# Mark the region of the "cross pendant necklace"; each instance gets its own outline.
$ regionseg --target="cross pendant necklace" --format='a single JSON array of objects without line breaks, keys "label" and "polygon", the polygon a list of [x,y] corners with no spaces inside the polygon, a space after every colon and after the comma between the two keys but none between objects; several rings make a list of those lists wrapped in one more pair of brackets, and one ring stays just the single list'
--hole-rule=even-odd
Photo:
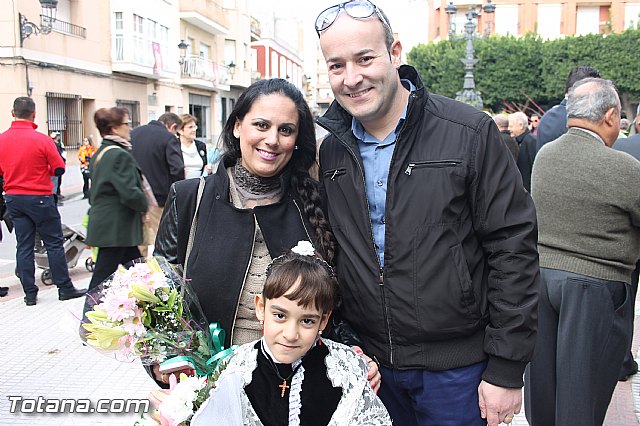
[{"label": "cross pendant necklace", "polygon": [[293,378],[298,370],[302,365],[301,360],[298,364],[287,377],[282,377],[274,361],[269,358],[270,363],[273,368],[276,375],[282,382],[278,386],[281,390],[281,398],[284,398],[287,389],[290,389],[290,385],[288,385],[288,381]]},{"label": "cross pendant necklace", "polygon": [[276,375],[282,383],[277,386],[281,389],[281,398],[284,398],[287,389],[290,389],[290,386],[286,383],[293,378],[298,370],[302,365],[302,360],[300,359],[297,364],[293,367],[292,371],[286,378],[281,375],[275,362],[269,354],[264,350],[264,346],[261,346],[261,349],[264,355],[273,369]]},{"label": "cross pendant necklace", "polygon": [[286,380],[283,380],[283,383],[281,385],[277,386],[282,389],[281,393],[281,397],[284,397],[285,392],[289,387],[287,384]]},{"label": "cross pendant necklace", "polygon": [[277,367],[273,361],[271,361],[272,365],[277,376],[283,382],[277,387],[281,388],[281,398],[284,398],[286,391],[286,389],[290,389],[290,386],[286,383],[294,376],[298,370],[302,365],[302,362],[299,362],[298,364],[286,378],[281,376],[279,371]]}]

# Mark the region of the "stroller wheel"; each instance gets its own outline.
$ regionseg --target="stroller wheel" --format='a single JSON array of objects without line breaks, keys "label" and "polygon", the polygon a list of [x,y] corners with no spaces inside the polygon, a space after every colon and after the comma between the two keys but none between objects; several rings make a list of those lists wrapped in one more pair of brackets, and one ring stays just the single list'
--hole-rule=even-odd
[{"label": "stroller wheel", "polygon": [[90,272],[92,272],[94,271],[95,263],[91,257],[90,257],[86,259],[85,264],[86,269]]},{"label": "stroller wheel", "polygon": [[52,277],[51,271],[48,269],[44,269],[41,275],[41,280],[45,285],[49,286],[54,284]]}]

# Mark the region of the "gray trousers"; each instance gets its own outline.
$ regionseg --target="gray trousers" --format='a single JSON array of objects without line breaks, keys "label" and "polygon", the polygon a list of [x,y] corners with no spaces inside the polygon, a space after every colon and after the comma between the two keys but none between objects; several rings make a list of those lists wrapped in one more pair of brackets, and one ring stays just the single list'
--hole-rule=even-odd
[{"label": "gray trousers", "polygon": [[525,374],[525,414],[531,426],[559,426],[570,425],[591,426],[602,425],[617,381],[619,371],[628,348],[631,335],[627,322],[630,305],[630,286],[620,281],[608,281],[559,270],[541,268],[541,286],[538,309],[538,335],[533,358]]},{"label": "gray trousers", "polygon": [[635,269],[632,273],[631,278],[631,298],[630,314],[628,320],[628,325],[630,328],[630,335],[632,336],[629,342],[629,351],[626,353],[624,361],[619,374],[619,378],[628,375],[637,367],[635,364],[634,355],[631,348],[632,344],[634,327],[635,313],[635,301],[638,289],[640,273],[640,260],[636,265]]}]

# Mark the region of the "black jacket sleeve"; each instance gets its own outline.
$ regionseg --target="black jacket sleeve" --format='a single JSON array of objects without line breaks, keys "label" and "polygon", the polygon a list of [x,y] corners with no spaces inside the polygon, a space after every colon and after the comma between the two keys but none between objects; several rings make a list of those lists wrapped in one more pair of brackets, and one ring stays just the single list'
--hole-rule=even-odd
[{"label": "black jacket sleeve", "polygon": [[329,323],[328,323],[326,332],[322,335],[334,341],[350,346],[362,346],[362,342],[360,337],[350,325],[342,316],[340,312],[340,308],[338,306],[332,313]]},{"label": "black jacket sleeve", "polygon": [[484,349],[489,357],[488,365],[483,375],[483,380],[501,387],[521,387],[524,369],[533,352],[537,327],[537,314],[539,267],[537,247],[537,223],[535,209],[530,195],[524,188],[519,174],[515,169],[515,163],[504,158],[510,154],[500,146],[501,139],[497,128],[488,117],[479,131],[476,141],[474,164],[475,175],[473,180],[471,201],[473,212],[474,227],[482,245],[489,268],[487,283],[487,293],[489,308],[489,323],[485,330]]},{"label": "black jacket sleeve", "polygon": [[186,179],[175,183],[171,186],[156,238],[154,251],[154,255],[165,257],[169,263],[183,265],[184,263],[187,245],[192,222],[195,211],[198,188],[200,181],[199,179]]},{"label": "black jacket sleeve", "polygon": [[169,168],[169,174],[170,182],[173,183],[185,179],[184,163],[181,150],[179,141],[173,136],[168,142],[165,149],[166,161]]},{"label": "black jacket sleeve", "polygon": [[204,169],[208,162],[207,157],[207,148],[205,143],[201,141],[197,140],[195,140],[197,150],[199,155],[203,162],[203,164],[201,168],[201,175],[204,170]]},{"label": "black jacket sleeve", "polygon": [[175,184],[173,184],[170,189],[158,230],[154,247],[154,255],[164,257],[169,263],[176,264],[180,263],[177,258],[178,236],[178,219],[176,201],[176,193]]}]

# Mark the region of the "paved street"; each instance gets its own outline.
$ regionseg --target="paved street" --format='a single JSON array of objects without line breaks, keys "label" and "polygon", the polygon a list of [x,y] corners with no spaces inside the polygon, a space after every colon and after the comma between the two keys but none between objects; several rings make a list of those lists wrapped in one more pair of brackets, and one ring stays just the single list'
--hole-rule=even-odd
[{"label": "paved street", "polygon": [[[64,302],[58,301],[55,287],[47,287],[38,281],[40,289],[37,306],[26,307],[22,300],[23,294],[18,280],[12,273],[14,264],[6,264],[8,270],[0,270],[0,285],[10,287],[9,296],[0,299],[0,359],[0,425],[130,425],[139,416],[135,414],[89,414],[71,413],[61,414],[39,413],[28,414],[10,413],[10,397],[14,396],[26,399],[77,398],[89,399],[95,405],[100,399],[122,399],[145,398],[150,390],[155,389],[155,385],[138,363],[122,363],[81,344],[77,331],[83,300],[79,299]],[[638,397],[640,390],[640,378],[634,377],[632,381],[618,384],[605,424],[609,426],[638,426]],[[81,179],[77,169],[78,179],[74,180],[74,167],[71,163],[63,185],[63,193],[71,198],[64,205],[70,210],[62,216],[79,211],[83,215],[86,210],[85,201],[77,200],[81,187]],[[91,274],[84,269],[84,258],[90,254],[86,250],[78,265],[69,272],[77,288],[87,288]],[[511,423],[516,426],[527,426],[522,413]],[[636,310],[636,330],[640,329],[640,311]],[[638,332],[634,340],[634,354],[638,349]],[[6,254],[7,245],[11,244],[8,239],[1,243]]]}]

